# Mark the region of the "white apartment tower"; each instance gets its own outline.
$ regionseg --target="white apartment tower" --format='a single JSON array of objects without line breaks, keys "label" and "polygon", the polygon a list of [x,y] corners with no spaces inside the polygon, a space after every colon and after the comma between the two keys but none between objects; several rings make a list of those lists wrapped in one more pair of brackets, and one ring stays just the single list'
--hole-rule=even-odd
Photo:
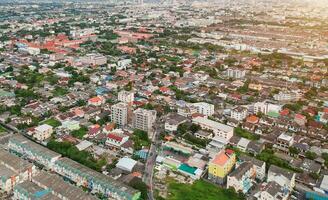
[{"label": "white apartment tower", "polygon": [[127,125],[128,123],[128,111],[129,109],[128,104],[121,102],[116,104],[111,107],[111,116],[112,122],[113,122],[119,127],[123,127]]},{"label": "white apartment tower", "polygon": [[155,110],[148,110],[140,108],[139,108],[133,112],[133,128],[145,131],[149,133],[152,128],[152,127],[156,120],[156,114],[157,114]]},{"label": "white apartment tower", "polygon": [[133,102],[134,100],[134,92],[131,92],[122,90],[122,92],[121,90],[118,94],[118,101],[126,103],[128,103],[128,104]]}]

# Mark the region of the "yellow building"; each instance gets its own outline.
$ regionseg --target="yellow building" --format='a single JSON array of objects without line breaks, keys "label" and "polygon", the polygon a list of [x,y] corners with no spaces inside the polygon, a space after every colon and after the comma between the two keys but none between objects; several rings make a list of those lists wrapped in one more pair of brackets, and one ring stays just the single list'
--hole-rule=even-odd
[{"label": "yellow building", "polygon": [[226,149],[219,152],[215,157],[215,158],[210,161],[209,165],[208,178],[212,181],[216,183],[223,184],[225,181],[227,174],[231,171],[234,166],[236,162],[236,155],[233,150],[230,149]]},{"label": "yellow building", "polygon": [[262,86],[263,85],[259,84],[250,83],[248,87],[249,87],[249,89],[260,91],[262,90]]}]

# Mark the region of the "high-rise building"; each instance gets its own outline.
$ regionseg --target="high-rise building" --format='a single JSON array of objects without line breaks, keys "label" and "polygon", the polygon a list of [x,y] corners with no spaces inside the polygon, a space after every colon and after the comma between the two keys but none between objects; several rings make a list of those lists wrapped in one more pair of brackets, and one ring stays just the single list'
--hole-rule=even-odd
[{"label": "high-rise building", "polygon": [[128,111],[129,109],[128,104],[121,102],[116,104],[111,107],[111,116],[112,122],[113,122],[119,127],[123,127],[127,125],[128,123]]},{"label": "high-rise building", "polygon": [[130,104],[131,103],[134,101],[134,92],[131,92],[122,90],[122,92],[121,90],[118,94],[118,101]]},{"label": "high-rise building", "polygon": [[139,108],[133,112],[133,127],[136,129],[142,130],[148,132],[151,130],[153,125],[156,120],[156,111],[154,110],[148,110],[140,108]]},{"label": "high-rise building", "polygon": [[210,162],[209,165],[208,176],[209,180],[210,180],[216,183],[221,184],[225,183],[227,175],[232,169],[236,162],[236,155],[233,150],[229,149],[228,149],[220,151]]}]

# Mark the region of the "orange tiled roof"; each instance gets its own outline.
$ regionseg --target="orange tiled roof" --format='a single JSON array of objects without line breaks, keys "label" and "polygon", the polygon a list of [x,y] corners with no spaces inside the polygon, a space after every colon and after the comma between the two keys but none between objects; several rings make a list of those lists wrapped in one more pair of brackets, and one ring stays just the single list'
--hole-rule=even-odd
[{"label": "orange tiled roof", "polygon": [[217,165],[221,165],[221,166],[225,165],[225,164],[229,159],[230,158],[228,154],[232,154],[233,152],[234,151],[230,152],[222,151],[220,153],[216,155],[217,156],[213,159],[212,163],[216,164]]}]

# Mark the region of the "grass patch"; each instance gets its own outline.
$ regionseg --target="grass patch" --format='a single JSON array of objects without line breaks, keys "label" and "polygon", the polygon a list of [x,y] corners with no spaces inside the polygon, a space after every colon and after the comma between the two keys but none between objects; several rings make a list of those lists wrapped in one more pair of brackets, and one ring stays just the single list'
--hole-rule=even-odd
[{"label": "grass patch", "polygon": [[85,134],[86,134],[88,130],[86,127],[82,127],[78,130],[75,130],[71,132],[72,136],[79,139],[82,139]]},{"label": "grass patch", "polygon": [[101,172],[102,167],[106,165],[108,163],[107,162],[104,158],[96,160],[92,155],[92,154],[86,151],[79,151],[73,144],[66,142],[58,142],[54,140],[50,140],[47,145],[48,148],[69,158],[81,164],[86,166],[99,172]]},{"label": "grass patch", "polygon": [[259,140],[260,137],[257,135],[249,132],[239,127],[235,128],[234,131],[235,135],[251,140]]},{"label": "grass patch", "polygon": [[169,183],[169,194],[167,200],[205,200],[203,199],[210,200],[241,200],[246,198],[241,194],[237,194],[234,190],[230,189],[224,189],[210,183],[206,182],[202,180],[196,180],[192,185],[173,182]]},{"label": "grass patch", "polygon": [[53,118],[49,118],[51,119],[48,119],[42,122],[42,124],[47,124],[55,128],[56,127],[61,126],[61,122]]},{"label": "grass patch", "polygon": [[7,130],[2,126],[0,126],[0,134],[6,132]]},{"label": "grass patch", "polygon": [[60,87],[56,87],[55,90],[52,91],[53,96],[56,97],[66,95],[68,92],[69,91],[65,88]]},{"label": "grass patch", "polygon": [[296,172],[298,173],[302,171],[301,169],[295,168],[292,166],[286,161],[274,155],[274,151],[271,149],[266,149],[261,152],[261,153],[256,156],[256,158],[263,161],[267,163],[267,167],[268,169],[270,165],[275,165],[282,168],[286,169],[290,171]]}]

